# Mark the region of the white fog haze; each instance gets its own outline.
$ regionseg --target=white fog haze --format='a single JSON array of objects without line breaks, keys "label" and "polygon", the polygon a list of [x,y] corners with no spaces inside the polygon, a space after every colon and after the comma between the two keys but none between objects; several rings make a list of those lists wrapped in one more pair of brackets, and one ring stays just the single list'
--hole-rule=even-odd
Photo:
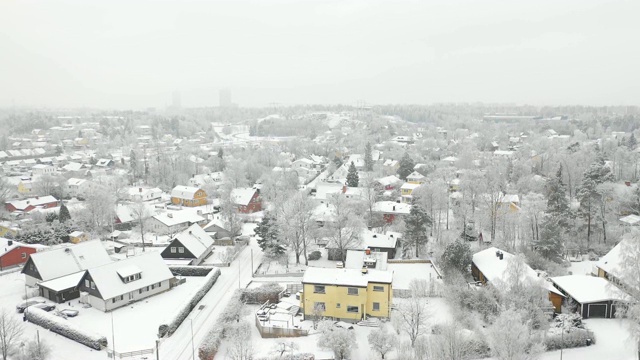
[{"label": "white fog haze", "polygon": [[163,107],[171,103],[173,90],[180,90],[183,107],[218,106],[218,91],[224,87],[233,90],[233,101],[244,106],[264,106],[274,102],[282,104],[337,103],[352,104],[360,100],[371,104],[461,102],[492,102],[543,105],[581,104],[596,105],[638,105],[640,85],[640,48],[635,43],[640,30],[640,2],[634,1],[343,1],[72,1],[3,0],[0,5],[0,106],[23,106],[125,108]]}]

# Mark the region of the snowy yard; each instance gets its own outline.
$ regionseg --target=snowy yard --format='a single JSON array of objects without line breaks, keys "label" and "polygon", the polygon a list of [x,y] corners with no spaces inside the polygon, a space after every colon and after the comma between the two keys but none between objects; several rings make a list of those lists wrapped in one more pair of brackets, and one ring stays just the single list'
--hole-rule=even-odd
[{"label": "snowy yard", "polygon": [[388,271],[393,271],[393,289],[409,289],[409,285],[413,279],[420,280],[435,281],[439,284],[443,284],[438,273],[432,264],[428,263],[394,263],[392,264],[388,264]]}]

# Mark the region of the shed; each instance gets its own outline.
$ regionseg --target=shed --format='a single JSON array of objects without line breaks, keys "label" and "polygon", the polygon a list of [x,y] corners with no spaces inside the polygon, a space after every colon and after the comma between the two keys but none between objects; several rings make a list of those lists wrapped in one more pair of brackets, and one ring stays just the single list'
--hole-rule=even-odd
[{"label": "shed", "polygon": [[616,303],[630,301],[631,297],[612,283],[603,278],[586,275],[570,275],[551,278],[552,283],[564,294],[575,301],[577,305],[577,311],[584,319],[591,318],[614,318],[616,311]]}]

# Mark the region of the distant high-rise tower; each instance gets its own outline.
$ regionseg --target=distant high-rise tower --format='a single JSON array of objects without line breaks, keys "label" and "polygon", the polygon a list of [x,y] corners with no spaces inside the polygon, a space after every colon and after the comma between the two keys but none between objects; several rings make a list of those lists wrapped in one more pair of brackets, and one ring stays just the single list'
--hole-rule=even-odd
[{"label": "distant high-rise tower", "polygon": [[231,90],[227,88],[219,90],[219,106],[222,107],[230,107],[232,106],[231,95]]},{"label": "distant high-rise tower", "polygon": [[179,91],[174,91],[172,94],[172,107],[175,108],[181,108],[181,95]]}]

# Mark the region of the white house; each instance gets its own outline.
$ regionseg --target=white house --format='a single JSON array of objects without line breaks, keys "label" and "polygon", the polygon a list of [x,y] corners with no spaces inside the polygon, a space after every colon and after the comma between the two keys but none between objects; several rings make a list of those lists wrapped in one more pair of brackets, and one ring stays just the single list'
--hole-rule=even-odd
[{"label": "white house", "polygon": [[163,193],[162,189],[156,188],[133,187],[128,189],[128,195],[130,200],[135,202],[136,201],[149,201],[153,200],[160,199]]},{"label": "white house", "polygon": [[109,311],[166,291],[171,289],[171,281],[174,277],[158,252],[150,252],[143,255],[127,258],[127,259],[88,269],[81,280],[79,286],[81,293],[81,301],[89,304],[94,308],[104,311]]},{"label": "white house", "polygon": [[53,174],[55,172],[55,168],[54,167],[50,165],[41,164],[37,164],[32,167],[32,172],[33,176],[49,174]]},{"label": "white house", "polygon": [[183,210],[179,210],[177,211],[167,211],[167,212],[152,216],[149,221],[151,229],[158,234],[175,234],[185,229],[194,224],[199,224],[205,221],[205,218],[191,211]]},{"label": "white house", "polygon": [[194,224],[187,229],[175,235],[167,247],[160,254],[166,262],[170,263],[174,262],[191,265],[199,265],[210,255],[214,245],[214,241],[210,235],[198,224]]}]

